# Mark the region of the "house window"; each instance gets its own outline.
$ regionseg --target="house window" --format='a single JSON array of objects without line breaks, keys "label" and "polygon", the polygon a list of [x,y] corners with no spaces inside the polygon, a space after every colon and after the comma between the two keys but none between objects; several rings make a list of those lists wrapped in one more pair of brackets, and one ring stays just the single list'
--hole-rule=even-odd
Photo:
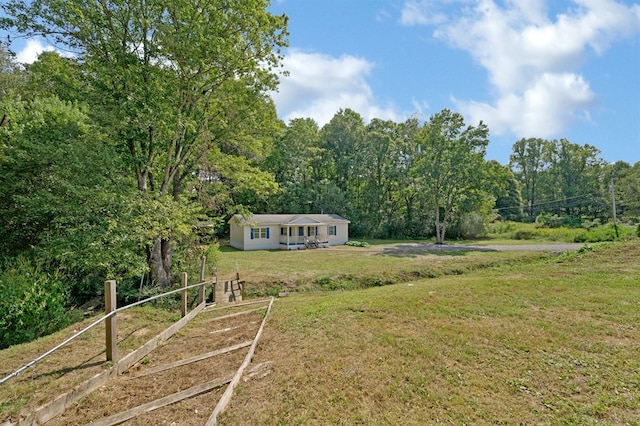
[{"label": "house window", "polygon": [[329,235],[337,235],[337,226],[328,226],[327,233]]},{"label": "house window", "polygon": [[269,228],[251,228],[251,239],[269,239]]},{"label": "house window", "polygon": [[317,234],[317,227],[308,227],[307,236],[316,236]]}]

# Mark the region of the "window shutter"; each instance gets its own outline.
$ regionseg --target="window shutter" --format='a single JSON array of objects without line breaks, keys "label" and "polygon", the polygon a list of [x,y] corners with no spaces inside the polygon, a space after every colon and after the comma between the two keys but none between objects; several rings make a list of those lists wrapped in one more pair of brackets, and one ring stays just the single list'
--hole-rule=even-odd
[{"label": "window shutter", "polygon": [[266,238],[269,239],[270,237],[270,229],[268,226],[266,229]]},{"label": "window shutter", "polygon": [[337,226],[333,226],[334,230],[333,228],[333,235],[337,235]]},{"label": "window shutter", "polygon": [[251,232],[250,239],[253,240],[254,238],[254,228],[251,228]]}]

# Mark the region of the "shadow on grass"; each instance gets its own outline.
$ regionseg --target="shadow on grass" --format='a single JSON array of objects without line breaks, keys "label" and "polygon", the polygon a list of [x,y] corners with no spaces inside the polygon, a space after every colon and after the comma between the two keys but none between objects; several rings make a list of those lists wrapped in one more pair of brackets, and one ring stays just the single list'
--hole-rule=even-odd
[{"label": "shadow on grass", "polygon": [[[76,366],[66,367],[61,369],[39,374],[33,376],[33,380],[35,380],[46,377],[59,377],[71,372],[76,371],[83,370],[106,364],[106,361],[96,361],[89,363],[86,361]],[[103,351],[96,355],[97,356],[106,352]],[[96,358],[95,357],[89,358],[91,359]]]},{"label": "shadow on grass", "polygon": [[376,254],[376,256],[412,257],[417,257],[426,255],[447,256],[464,256],[466,253],[475,251],[494,252],[498,250],[484,247],[464,246],[455,246],[431,244],[424,244],[422,245],[400,245],[384,248],[381,252]]}]

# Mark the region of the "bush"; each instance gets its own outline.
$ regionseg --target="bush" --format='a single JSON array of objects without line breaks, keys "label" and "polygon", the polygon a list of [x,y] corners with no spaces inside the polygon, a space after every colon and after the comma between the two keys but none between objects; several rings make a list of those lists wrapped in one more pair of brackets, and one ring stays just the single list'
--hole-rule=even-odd
[{"label": "bush", "polygon": [[464,215],[461,222],[461,236],[466,239],[472,239],[477,237],[485,231],[483,219],[481,215],[477,213],[469,213]]},{"label": "bush", "polygon": [[70,324],[71,316],[66,308],[69,297],[67,288],[57,274],[45,272],[24,258],[18,258],[10,264],[5,266],[4,270],[0,275],[0,350],[12,345],[27,342],[52,333]]},{"label": "bush", "polygon": [[515,232],[512,236],[513,239],[518,240],[529,240],[534,238],[535,236],[534,232],[529,230],[523,229]]},{"label": "bush", "polygon": [[370,245],[369,243],[362,241],[350,240],[345,243],[345,245],[357,247],[369,247]]},{"label": "bush", "polygon": [[636,236],[639,237],[640,237],[640,223],[638,223],[636,230]]},{"label": "bush", "polygon": [[535,222],[537,227],[558,228],[562,227],[577,228],[582,227],[582,223],[581,219],[572,216],[564,215],[565,216],[552,215],[548,213],[537,215]]}]

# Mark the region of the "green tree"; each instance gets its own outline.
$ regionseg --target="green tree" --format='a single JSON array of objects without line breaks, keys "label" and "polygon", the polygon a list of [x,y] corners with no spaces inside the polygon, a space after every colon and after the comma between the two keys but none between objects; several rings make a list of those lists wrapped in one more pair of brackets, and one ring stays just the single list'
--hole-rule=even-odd
[{"label": "green tree", "polygon": [[420,136],[421,149],[416,172],[422,180],[422,185],[433,212],[437,244],[443,244],[447,228],[456,215],[466,212],[472,211],[473,206],[486,201],[486,196],[483,192],[485,169],[484,155],[488,144],[488,128],[482,121],[476,126],[465,126],[464,120],[461,114],[445,109],[430,118]]},{"label": "green tree", "polygon": [[385,237],[398,236],[401,217],[401,213],[398,208],[401,199],[398,186],[403,155],[399,141],[398,125],[394,122],[377,119],[373,119],[366,127],[362,157],[362,172],[356,178],[357,189],[364,185],[363,191],[356,192],[360,197],[355,204],[363,211],[363,217],[369,224],[368,234],[375,237]]},{"label": "green tree", "polygon": [[[11,94],[16,92],[24,83],[25,75],[23,68],[16,62],[13,54],[0,42],[0,99],[4,99]],[[0,126],[8,120],[8,116],[0,111]]]},{"label": "green tree", "polygon": [[83,102],[89,92],[87,85],[87,80],[83,74],[80,65],[76,59],[62,57],[56,52],[43,52],[38,57],[36,61],[31,64],[26,65],[26,81],[24,89],[21,93],[25,98],[32,99],[36,97],[50,97],[54,96],[64,101]]},{"label": "green tree", "polygon": [[420,189],[420,176],[415,173],[421,149],[420,139],[417,135],[422,131],[418,119],[413,117],[400,124],[396,127],[398,150],[400,155],[397,174],[398,200],[397,210],[403,215],[402,223],[403,237],[428,237],[433,235],[430,228],[426,228],[423,224],[429,221],[431,212],[423,202],[424,198]]},{"label": "green tree", "polygon": [[[120,171],[124,166],[121,156],[92,123],[85,110],[78,105],[52,97],[23,101],[8,99],[0,102],[0,106],[9,112],[11,119],[7,125],[0,127],[0,136],[6,144],[5,154],[0,162],[0,238],[4,242],[0,247],[0,255],[11,257],[22,255],[37,259],[38,263],[64,273],[68,280],[74,297],[92,296],[98,282],[116,274],[126,277],[139,272],[145,258],[134,254],[138,247],[138,242],[128,228],[130,206],[134,198],[125,176]],[[91,275],[96,279],[86,281]]]},{"label": "green tree", "polygon": [[336,113],[329,123],[324,126],[321,131],[321,146],[325,149],[326,159],[323,165],[332,179],[341,191],[346,192],[351,189],[357,194],[358,188],[350,188],[350,184],[355,184],[357,175],[362,173],[361,159],[365,130],[364,121],[358,113],[350,109],[345,109]]},{"label": "green tree", "polygon": [[290,121],[283,134],[275,140],[273,149],[265,164],[266,169],[273,173],[282,190],[277,196],[271,206],[273,212],[310,213],[317,198],[317,192],[311,188],[325,177],[322,167],[322,159],[325,151],[320,146],[320,135],[317,123],[312,118],[298,118]]},{"label": "green tree", "polygon": [[550,144],[548,141],[538,138],[524,138],[513,144],[509,166],[522,186],[522,194],[530,220],[534,219],[537,213],[536,206],[541,178],[548,166],[545,155],[545,152]]},{"label": "green tree", "polygon": [[606,194],[607,198],[611,198],[610,190],[613,189],[609,186],[613,180],[616,199],[616,209],[620,219],[628,221],[632,223],[640,223],[640,162],[636,162],[632,167],[627,162],[619,161],[608,166],[607,171],[603,180],[607,188]]},{"label": "green tree", "polygon": [[600,204],[601,196],[600,187],[602,168],[605,162],[599,157],[600,151],[596,148],[588,144],[582,145],[572,143],[565,139],[560,139],[550,143],[546,155],[552,184],[551,188],[555,188],[553,199],[558,201],[555,213],[560,215],[564,214],[579,219],[583,215],[596,216],[601,212]]},{"label": "green tree", "polygon": [[520,187],[518,182],[511,170],[506,166],[509,173],[506,178],[506,194],[496,197],[495,208],[500,216],[504,220],[510,220],[514,221],[521,220],[523,212],[522,206],[523,204],[521,196]]},{"label": "green tree", "polygon": [[[239,124],[251,119],[253,102],[277,86],[277,74],[273,71],[280,63],[280,48],[286,45],[286,16],[273,16],[267,10],[268,0],[230,0],[221,5],[217,2],[194,2],[186,0],[160,0],[150,1],[128,0],[93,3],[80,0],[36,0],[29,2],[14,0],[2,6],[7,17],[2,22],[4,28],[13,27],[27,35],[42,35],[67,49],[75,51],[90,88],[87,99],[94,117],[129,156],[129,164],[139,191],[152,200],[177,200],[185,187],[184,180],[191,177],[211,145],[224,143],[241,131]],[[152,281],[164,286],[170,282],[172,233],[168,230],[157,234],[147,245]]]}]

